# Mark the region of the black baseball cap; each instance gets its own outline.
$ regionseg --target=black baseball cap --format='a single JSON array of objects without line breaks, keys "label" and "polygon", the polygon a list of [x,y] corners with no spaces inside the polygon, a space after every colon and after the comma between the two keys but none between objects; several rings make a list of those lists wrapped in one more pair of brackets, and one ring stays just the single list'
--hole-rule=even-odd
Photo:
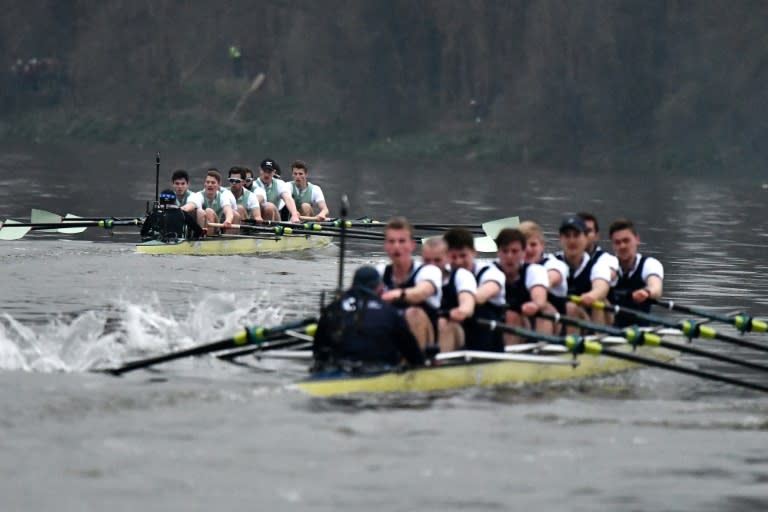
[{"label": "black baseball cap", "polygon": [[574,229],[582,233],[586,233],[587,227],[584,221],[581,217],[577,216],[570,216],[563,219],[560,225],[559,230],[560,233],[568,229]]},{"label": "black baseball cap", "polygon": [[280,168],[276,161],[270,158],[263,160],[260,164],[260,168],[265,171],[271,171],[280,172]]},{"label": "black baseball cap", "polygon": [[375,267],[368,265],[358,268],[354,275],[352,287],[361,288],[371,290],[375,290],[382,279],[378,271]]}]

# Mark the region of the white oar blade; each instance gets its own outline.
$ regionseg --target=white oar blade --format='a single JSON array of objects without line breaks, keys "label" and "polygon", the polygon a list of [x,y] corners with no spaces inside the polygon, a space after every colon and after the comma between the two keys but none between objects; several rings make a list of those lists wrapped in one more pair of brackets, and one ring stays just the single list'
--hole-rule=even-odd
[{"label": "white oar blade", "polygon": [[[84,227],[77,227],[73,228],[59,228],[57,231],[64,234],[75,234],[84,232],[88,228]],[[80,217],[69,213],[63,218],[68,219],[79,219]]]},{"label": "white oar blade", "polygon": [[493,253],[497,252],[497,247],[494,241],[494,239],[488,236],[478,237],[474,238],[474,247],[477,252],[488,253]]},{"label": "white oar blade", "polygon": [[8,226],[14,224],[19,224],[19,222],[11,220],[7,220],[0,229],[0,240],[16,240],[20,239],[26,235],[30,231],[30,227],[14,227]]},{"label": "white oar blade", "polygon": [[48,211],[36,209],[32,209],[30,217],[30,223],[39,224],[48,224],[59,223],[62,221],[62,217],[57,214]]},{"label": "white oar blade", "polygon": [[484,223],[481,226],[486,235],[492,239],[496,238],[500,231],[506,228],[515,228],[519,226],[520,222],[518,216],[516,216],[489,221]]},{"label": "white oar blade", "polygon": [[[54,213],[48,211],[36,209],[32,209],[30,216],[30,223],[39,224],[57,224],[62,221],[62,217]],[[39,232],[46,233],[54,233],[58,231],[55,229],[48,229],[46,230],[38,230]]]}]

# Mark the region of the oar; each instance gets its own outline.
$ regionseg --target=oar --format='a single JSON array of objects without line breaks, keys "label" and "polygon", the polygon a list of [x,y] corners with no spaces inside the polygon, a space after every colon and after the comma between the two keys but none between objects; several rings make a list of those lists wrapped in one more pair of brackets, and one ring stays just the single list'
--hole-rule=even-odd
[{"label": "oar", "polygon": [[768,366],[701,349],[690,345],[683,345],[666,341],[657,334],[634,327],[623,329],[608,326],[571,317],[541,312],[536,315],[549,320],[579,327],[585,329],[625,338],[631,345],[644,345],[661,346],[682,352],[688,353],[728,363],[763,371],[768,371]]},{"label": "oar", "polygon": [[669,301],[660,299],[651,299],[652,304],[664,307],[668,309],[698,316],[729,324],[734,326],[743,333],[748,332],[759,332],[763,333],[768,331],[768,322],[753,318],[745,313],[741,313],[733,316],[719,314],[701,309],[679,304],[673,301]]},{"label": "oar", "polygon": [[665,369],[679,373],[691,375],[710,380],[717,381],[764,392],[768,392],[768,387],[750,382],[707,371],[680,366],[654,359],[641,356],[635,353],[619,351],[606,347],[599,342],[587,340],[577,335],[570,335],[563,337],[543,334],[538,332],[508,324],[478,318],[477,322],[493,330],[502,330],[525,337],[543,340],[549,343],[565,345],[573,354],[604,355],[637,363]]},{"label": "oar", "polygon": [[[32,209],[30,216],[30,223],[36,224],[57,223],[61,223],[65,220],[69,220],[82,219],[74,215],[70,214],[63,218],[50,212],[44,210]],[[48,230],[45,231],[64,233],[62,234],[74,234],[83,232],[86,228],[83,227],[79,228],[68,227],[70,228],[63,228]]]},{"label": "oar", "polygon": [[[230,227],[234,229],[239,229],[248,231],[252,231],[256,233],[269,233],[275,236],[296,235],[311,235],[335,237],[340,237],[345,236],[348,238],[354,238],[358,240],[373,240],[381,242],[383,239],[380,235],[363,233],[361,234],[343,234],[339,231],[321,231],[307,230],[296,227],[292,227],[280,225],[274,227],[243,224],[232,224]],[[220,223],[210,223],[209,221],[208,226],[224,228],[224,225]]]},{"label": "oar", "polygon": [[282,333],[287,330],[307,326],[306,332],[315,331],[317,318],[307,318],[302,320],[285,324],[271,328],[257,327],[246,328],[233,337],[183,350],[131,362],[116,368],[93,370],[99,372],[108,373],[114,375],[120,375],[127,372],[186,357],[204,354],[251,344],[261,344],[271,336]]},{"label": "oar", "polygon": [[[47,231],[52,230],[68,234],[79,232],[89,227],[101,227],[107,229],[111,229],[116,226],[125,225],[140,225],[143,221],[137,217],[136,219],[118,221],[111,219],[104,219],[96,221],[82,221],[67,223],[67,228],[58,229],[63,225],[59,223],[22,223],[8,219],[4,224],[0,224],[0,240],[16,240],[21,238],[33,230]],[[84,228],[79,231],[73,231],[73,228]]]},{"label": "oar", "polygon": [[[690,339],[698,337],[705,339],[714,339],[740,346],[762,351],[768,352],[768,345],[752,342],[742,338],[739,338],[720,333],[699,321],[693,320],[689,320],[677,321],[663,318],[640,311],[625,307],[616,305],[610,305],[601,301],[595,301],[591,307],[597,309],[608,311],[617,314],[621,312],[652,323],[662,325],[679,329]],[[568,299],[577,304],[581,304],[581,300],[579,296],[570,296]]]},{"label": "oar", "polygon": [[255,347],[248,347],[216,355],[217,358],[230,361],[239,357],[266,350],[278,349],[302,345],[306,345],[307,341],[297,338],[292,337],[289,335],[281,333],[276,339],[265,342]]},{"label": "oar", "polygon": [[65,223],[83,221],[97,221],[107,219],[111,219],[115,221],[133,220],[138,219],[143,222],[144,217],[138,217],[134,215],[114,216],[110,215],[94,216],[79,216],[69,213],[64,216],[63,217],[55,213],[44,210],[36,209],[32,209],[30,217],[32,223]]}]

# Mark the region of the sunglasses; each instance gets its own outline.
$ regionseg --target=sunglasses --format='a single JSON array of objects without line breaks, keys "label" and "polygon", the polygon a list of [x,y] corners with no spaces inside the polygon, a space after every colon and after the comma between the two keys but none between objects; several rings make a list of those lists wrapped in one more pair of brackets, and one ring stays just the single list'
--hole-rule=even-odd
[{"label": "sunglasses", "polygon": [[248,182],[252,182],[253,180],[253,178],[249,177],[248,179],[247,177],[245,181]]},{"label": "sunglasses", "polygon": [[238,178],[230,178],[228,179],[229,183],[234,184],[238,184],[242,182],[242,180]]}]

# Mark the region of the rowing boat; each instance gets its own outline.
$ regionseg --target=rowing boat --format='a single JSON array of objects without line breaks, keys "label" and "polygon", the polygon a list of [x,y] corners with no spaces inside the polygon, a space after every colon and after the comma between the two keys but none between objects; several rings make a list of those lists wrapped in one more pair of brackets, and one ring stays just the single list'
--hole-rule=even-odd
[{"label": "rowing boat", "polygon": [[[356,394],[406,393],[439,391],[475,387],[510,386],[565,381],[612,374],[643,366],[637,362],[601,355],[581,355],[575,358],[571,354],[545,355],[460,351],[447,354],[440,365],[402,371],[394,371],[365,375],[347,375],[313,376],[295,383],[289,386],[315,397],[329,397]],[[680,352],[661,347],[641,346],[633,348],[630,344],[613,339],[612,349],[628,353],[635,351],[637,355],[663,362],[672,361]],[[668,331],[664,336],[665,340],[680,341],[682,336]],[[458,358],[463,361],[453,363]],[[606,337],[600,340],[605,343]]]},{"label": "rowing boat", "polygon": [[271,237],[251,237],[222,235],[221,237],[207,238],[195,241],[164,242],[155,240],[140,243],[136,245],[136,252],[145,254],[164,255],[230,255],[274,253],[322,248],[330,244],[331,238],[325,236],[307,235],[287,235]]}]

